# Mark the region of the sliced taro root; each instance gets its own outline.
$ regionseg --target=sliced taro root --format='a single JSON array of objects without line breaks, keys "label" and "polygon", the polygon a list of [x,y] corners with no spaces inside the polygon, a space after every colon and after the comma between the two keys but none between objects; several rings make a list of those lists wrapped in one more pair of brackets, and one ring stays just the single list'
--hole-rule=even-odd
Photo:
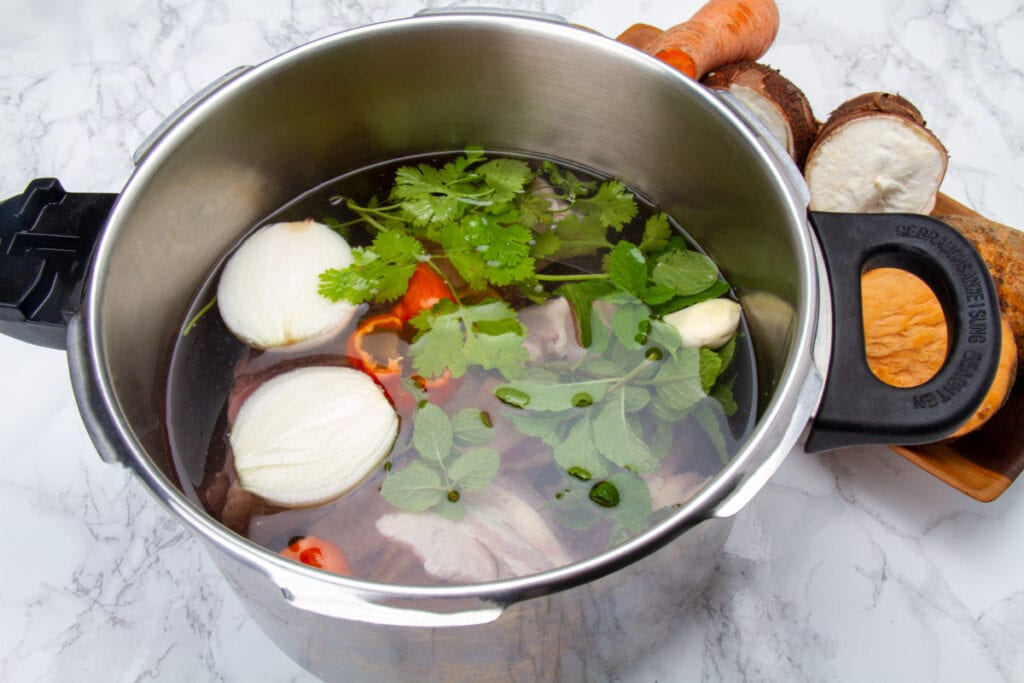
[{"label": "sliced taro root", "polygon": [[806,157],[817,135],[818,125],[807,98],[799,88],[776,70],[760,63],[747,61],[724,66],[709,73],[701,80],[702,84],[710,88],[727,91],[741,101],[766,127],[780,142],[793,159],[799,168],[803,168]]},{"label": "sliced taro root", "polygon": [[947,169],[948,152],[936,136],[926,128],[924,120],[917,108],[907,100],[895,94],[876,92],[861,95],[844,103],[832,113],[821,129],[807,157],[804,174],[810,190],[811,210],[866,213],[929,213],[935,205],[936,196]]}]

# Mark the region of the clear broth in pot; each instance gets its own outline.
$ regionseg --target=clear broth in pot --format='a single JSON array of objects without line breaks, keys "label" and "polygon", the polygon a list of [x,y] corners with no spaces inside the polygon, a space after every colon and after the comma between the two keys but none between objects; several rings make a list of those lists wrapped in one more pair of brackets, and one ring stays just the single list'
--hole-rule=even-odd
[{"label": "clear broth in pot", "polygon": [[[703,296],[658,296],[654,286],[679,279],[662,277],[634,286],[622,275],[608,276],[614,244],[627,243],[652,275],[659,262],[706,259],[683,229],[637,192],[618,186],[636,205],[635,215],[605,231],[606,247],[568,248],[571,239],[587,233],[587,212],[598,213],[604,178],[578,166],[520,155],[488,153],[486,159],[516,159],[538,176],[525,191],[541,197],[532,206],[550,212],[529,243],[532,251],[549,230],[567,237],[560,248],[549,247],[530,260],[540,277],[528,286],[490,286],[473,293],[450,263],[440,270],[457,291],[459,307],[502,300],[514,311],[528,355],[514,367],[469,365],[455,377],[425,377],[410,365],[424,332],[409,323],[380,335],[364,334],[362,348],[373,358],[405,358],[400,380],[379,383],[398,415],[399,429],[390,452],[359,485],[331,501],[310,507],[281,507],[243,489],[234,468],[229,436],[237,410],[254,387],[290,369],[313,366],[364,367],[366,358],[352,358],[350,339],[364,320],[394,311],[395,300],[362,302],[351,323],[331,339],[303,351],[254,349],[233,336],[213,303],[225,257],[197,291],[173,349],[166,390],[166,426],[173,459],[184,492],[229,528],[278,553],[308,537],[342,550],[351,575],[371,580],[411,584],[470,583],[533,573],[597,554],[669,516],[725,465],[753,428],[757,393],[753,350],[743,319],[728,343],[715,349],[679,348],[662,319],[670,309],[700,300]],[[398,159],[346,174],[295,199],[255,226],[312,219],[343,232],[352,248],[372,248],[375,231],[352,207],[385,206],[399,168],[440,167],[460,157],[457,152]],[[410,505],[401,488],[386,483],[412,465],[430,465],[445,482],[434,503]],[[483,450],[497,454],[500,464],[489,480],[463,487],[446,475],[454,459]],[[414,447],[416,425],[427,425],[427,415],[453,433],[450,461],[431,462]],[[666,221],[681,256],[666,257],[666,239],[652,240],[651,221]],[[718,276],[702,298],[734,298]],[[446,258],[429,242],[435,264]],[[563,393],[571,405],[550,406]]]}]

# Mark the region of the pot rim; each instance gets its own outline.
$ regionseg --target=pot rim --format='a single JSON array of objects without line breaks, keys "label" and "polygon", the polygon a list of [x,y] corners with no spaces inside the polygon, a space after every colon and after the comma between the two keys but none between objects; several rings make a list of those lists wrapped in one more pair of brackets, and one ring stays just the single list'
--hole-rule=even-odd
[{"label": "pot rim", "polygon": [[[819,321],[822,289],[827,286],[807,221],[806,209],[784,164],[740,117],[713,94],[665,64],[633,48],[587,30],[528,18],[471,13],[415,17],[370,24],[326,36],[272,57],[198,100],[153,143],[119,195],[92,261],[80,319],[75,328],[79,343],[69,344],[71,354],[77,354],[76,394],[87,398],[99,423],[92,428],[94,439],[117,451],[117,460],[129,464],[153,495],[190,529],[236,559],[278,579],[285,576],[300,577],[324,588],[351,591],[369,598],[459,599],[474,598],[504,604],[573,587],[614,572],[653,552],[703,520],[733,515],[759,490],[798,441],[820,399],[822,366],[813,353]],[[792,350],[774,392],[747,441],[730,462],[672,516],[618,545],[585,559],[541,573],[483,583],[431,586],[384,583],[328,573],[288,560],[228,529],[187,498],[145,452],[119,407],[111,379],[104,371],[108,361],[102,344],[104,273],[116,237],[140,192],[161,162],[212,113],[236,94],[310,54],[404,30],[443,30],[457,26],[544,34],[555,40],[581,42],[613,59],[629,60],[653,77],[673,79],[715,113],[745,141],[778,188],[795,231],[802,297],[795,314]]]}]

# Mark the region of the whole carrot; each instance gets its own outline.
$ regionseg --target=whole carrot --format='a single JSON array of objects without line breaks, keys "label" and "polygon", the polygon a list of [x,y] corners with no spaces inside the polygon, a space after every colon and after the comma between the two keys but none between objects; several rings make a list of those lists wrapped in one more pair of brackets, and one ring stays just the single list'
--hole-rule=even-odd
[{"label": "whole carrot", "polygon": [[716,68],[740,61],[756,61],[766,52],[773,42],[779,28],[779,12],[774,0],[709,0],[691,19],[666,30],[641,49],[695,79],[699,79]]}]

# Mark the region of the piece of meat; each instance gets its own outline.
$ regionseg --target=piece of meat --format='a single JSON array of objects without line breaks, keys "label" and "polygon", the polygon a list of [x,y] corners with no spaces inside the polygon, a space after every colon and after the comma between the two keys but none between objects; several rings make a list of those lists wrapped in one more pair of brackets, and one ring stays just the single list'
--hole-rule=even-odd
[{"label": "piece of meat", "polygon": [[466,512],[461,520],[455,521],[430,512],[421,513],[399,512],[385,515],[377,521],[376,528],[384,536],[407,546],[420,558],[426,571],[437,579],[464,582],[485,582],[533,574],[570,563],[573,559],[543,518],[526,499],[508,489],[512,485],[506,478],[481,491],[469,492],[463,496]]},{"label": "piece of meat", "polygon": [[519,314],[519,320],[526,327],[527,335],[524,341],[524,346],[528,352],[532,361],[551,360],[565,360],[571,363],[578,362],[586,350],[579,344],[575,320],[567,300],[563,297],[555,297],[542,304],[523,309]]}]

